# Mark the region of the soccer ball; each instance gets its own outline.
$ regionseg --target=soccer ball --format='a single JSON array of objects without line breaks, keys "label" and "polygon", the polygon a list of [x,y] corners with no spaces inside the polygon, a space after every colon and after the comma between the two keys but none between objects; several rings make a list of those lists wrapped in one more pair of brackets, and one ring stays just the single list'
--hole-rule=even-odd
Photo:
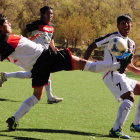
[{"label": "soccer ball", "polygon": [[127,45],[123,38],[121,37],[115,37],[111,39],[108,44],[108,49],[109,49],[111,54],[115,56],[121,56],[123,53],[127,51]]}]

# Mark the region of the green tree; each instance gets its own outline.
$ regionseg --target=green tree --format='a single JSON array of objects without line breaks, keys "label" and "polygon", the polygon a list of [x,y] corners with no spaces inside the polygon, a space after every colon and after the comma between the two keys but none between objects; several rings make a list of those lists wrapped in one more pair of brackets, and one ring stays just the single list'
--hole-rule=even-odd
[{"label": "green tree", "polygon": [[92,25],[90,22],[90,18],[83,16],[70,16],[67,20],[63,19],[61,21],[63,22],[59,24],[59,29],[62,35],[67,41],[67,43],[68,43],[74,47],[75,49],[77,45],[77,44],[81,45],[82,41],[87,42],[91,41],[90,40],[91,35]]}]

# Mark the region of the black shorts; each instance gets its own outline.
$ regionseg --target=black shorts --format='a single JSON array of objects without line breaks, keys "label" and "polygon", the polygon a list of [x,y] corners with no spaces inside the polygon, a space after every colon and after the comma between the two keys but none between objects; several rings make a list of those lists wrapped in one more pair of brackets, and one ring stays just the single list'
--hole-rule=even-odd
[{"label": "black shorts", "polygon": [[34,88],[42,86],[48,84],[48,81],[50,74],[51,73],[64,70],[68,71],[69,70],[73,70],[73,62],[71,53],[69,49],[67,49],[61,50],[56,52],[58,53],[56,53],[50,49],[46,50],[44,50],[41,55],[37,60],[35,64],[33,65],[33,69],[31,70],[32,76],[32,87]]}]

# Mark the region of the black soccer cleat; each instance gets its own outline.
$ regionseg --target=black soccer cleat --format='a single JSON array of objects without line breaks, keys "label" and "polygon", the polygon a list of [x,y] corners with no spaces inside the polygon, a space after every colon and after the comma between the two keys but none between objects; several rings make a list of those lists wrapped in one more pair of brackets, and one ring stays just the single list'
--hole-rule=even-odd
[{"label": "black soccer cleat", "polygon": [[15,121],[15,117],[13,116],[9,118],[6,120],[6,123],[8,123],[8,126],[6,127],[9,127],[9,131],[15,131],[17,126],[17,123]]},{"label": "black soccer cleat", "polygon": [[132,132],[136,132],[140,133],[140,124],[136,125],[135,125],[132,123],[130,127],[130,131]]},{"label": "black soccer cleat", "polygon": [[122,129],[120,129],[113,131],[113,127],[109,132],[109,136],[115,138],[127,139],[131,139],[131,137],[127,135],[124,134],[121,130]]},{"label": "black soccer cleat", "polygon": [[118,72],[122,74],[122,72],[123,74],[125,70],[129,63],[130,65],[132,58],[133,54],[128,55],[126,58],[118,59],[120,58],[117,59],[120,63],[121,66],[120,67],[118,70]]}]

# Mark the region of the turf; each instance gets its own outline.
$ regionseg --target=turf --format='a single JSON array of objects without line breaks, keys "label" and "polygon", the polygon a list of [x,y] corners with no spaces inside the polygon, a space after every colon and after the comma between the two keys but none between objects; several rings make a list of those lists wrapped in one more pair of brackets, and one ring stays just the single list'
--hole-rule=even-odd
[{"label": "turf", "polygon": [[[113,139],[107,136],[109,131],[113,125],[115,120],[117,111],[119,104],[112,95],[104,84],[102,80],[102,73],[96,73],[98,74],[87,72],[78,71],[70,72],[61,72],[53,73],[51,77],[52,81],[53,94],[64,98],[63,102],[56,104],[47,104],[45,91],[41,101],[30,110],[19,122],[19,126],[15,132],[9,132],[7,128],[6,119],[14,114],[17,110],[23,101],[32,95],[33,90],[31,87],[31,79],[22,79],[10,78],[3,86],[0,90],[0,140],[13,140],[17,139],[22,140],[90,140],[94,139],[105,140],[111,140]],[[129,128],[134,118],[135,110],[137,102],[140,97],[136,97],[136,101],[129,115],[128,119],[123,127],[123,132],[131,136],[133,140],[137,140],[140,139],[140,134],[130,132]],[[14,71],[21,70],[16,66],[7,62],[2,62],[4,63],[0,63],[0,71],[5,71],[10,72]],[[128,76],[140,80],[139,76],[132,75],[129,71]]]}]

